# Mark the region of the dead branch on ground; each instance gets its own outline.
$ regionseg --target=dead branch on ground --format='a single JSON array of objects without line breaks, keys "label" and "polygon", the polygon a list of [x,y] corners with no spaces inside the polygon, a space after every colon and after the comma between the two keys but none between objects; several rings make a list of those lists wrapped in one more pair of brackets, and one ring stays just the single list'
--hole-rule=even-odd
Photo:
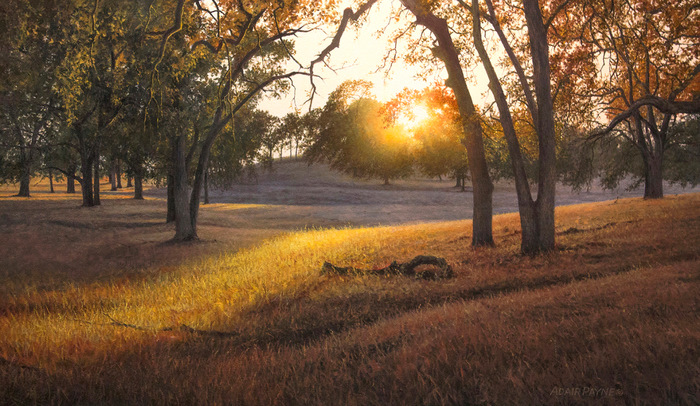
[{"label": "dead branch on ground", "polygon": [[[454,273],[451,267],[444,258],[425,255],[418,255],[408,262],[402,263],[394,261],[388,266],[383,268],[377,269],[364,270],[352,267],[339,267],[325,261],[321,271],[321,275],[340,275],[359,274],[382,275],[396,275],[413,276],[420,279],[445,279],[454,277]],[[429,265],[433,268],[416,270],[419,266]]]}]

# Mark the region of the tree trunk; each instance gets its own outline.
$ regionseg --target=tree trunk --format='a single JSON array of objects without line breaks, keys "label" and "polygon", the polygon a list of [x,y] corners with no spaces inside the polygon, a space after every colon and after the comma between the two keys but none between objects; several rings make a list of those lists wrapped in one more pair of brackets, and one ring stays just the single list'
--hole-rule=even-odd
[{"label": "tree trunk", "polygon": [[95,148],[93,162],[94,167],[93,178],[93,184],[94,182],[93,191],[93,205],[97,206],[101,205],[100,194],[100,180],[99,167],[100,161],[99,148],[96,144]]},{"label": "tree trunk", "polygon": [[76,169],[75,165],[71,165],[70,167],[69,165],[68,171],[69,175],[67,177],[67,182],[66,193],[75,193],[75,179],[74,174],[75,176]]},{"label": "tree trunk", "polygon": [[[508,147],[516,187],[521,227],[521,252],[531,254],[540,252],[542,248],[540,230],[540,221],[536,204],[532,197],[519,142],[515,129],[507,98],[491,60],[482,40],[478,1],[472,0],[473,33],[474,43],[489,79],[489,86],[499,111],[499,118]],[[528,97],[528,109],[532,114],[533,122],[538,122],[537,106],[529,104],[535,102]],[[508,49],[507,39],[502,34],[500,27],[496,25],[496,30],[504,45]],[[512,60],[514,67],[518,64],[518,60]],[[493,13],[492,5],[488,3],[490,12]],[[522,90],[527,94],[531,91],[527,88]],[[528,86],[525,82],[522,87]]]},{"label": "tree trunk", "polygon": [[551,90],[551,75],[549,61],[549,47],[547,37],[547,32],[537,0],[524,0],[523,4],[530,41],[530,52],[532,56],[535,91],[538,107],[536,125],[538,136],[539,165],[538,176],[538,195],[536,203],[536,214],[538,222],[539,244],[539,251],[552,251],[555,247],[555,221],[554,217],[555,203],[556,173],[556,135],[555,130],[553,100]]},{"label": "tree trunk", "polygon": [[663,198],[663,175],[662,170],[663,154],[656,151],[653,151],[656,153],[644,158],[645,168],[645,186],[644,199],[656,199]]},{"label": "tree trunk", "polygon": [[134,199],[139,200],[143,200],[143,191],[142,180],[142,176],[140,171],[139,171],[135,173],[134,180]]},{"label": "tree trunk", "polygon": [[26,155],[23,147],[20,151],[20,161],[21,169],[20,184],[18,194],[15,196],[24,197],[30,197],[30,191],[31,169],[31,161]]},{"label": "tree trunk", "polygon": [[20,179],[20,185],[18,194],[15,196],[24,197],[30,197],[30,177],[29,172],[24,169],[23,170],[22,175]]},{"label": "tree trunk", "polygon": [[[175,190],[174,186],[175,178],[173,173],[169,173],[167,176],[167,206],[166,223],[174,222],[176,218],[175,205],[175,194],[174,190]],[[172,169],[171,172],[175,172]]]},{"label": "tree trunk", "polygon": [[81,165],[82,179],[80,183],[82,192],[82,207],[90,207],[94,206],[93,185],[93,158],[92,154],[87,154],[81,151]]},{"label": "tree trunk", "polygon": [[188,174],[186,162],[186,156],[185,135],[180,135],[175,139],[174,146],[175,169],[174,178],[174,195],[175,223],[176,233],[174,237],[174,241],[190,241],[198,238],[190,216],[191,211],[190,202],[190,197],[188,185]]},{"label": "tree trunk", "polygon": [[438,45],[432,49],[433,53],[443,61],[448,73],[446,85],[453,89],[458,104],[464,133],[463,143],[467,150],[469,169],[472,175],[473,191],[473,227],[472,246],[493,245],[492,224],[492,199],[493,187],[488,170],[483,142],[482,130],[478,119],[478,115],[465,80],[458,53],[452,40],[447,22],[431,13],[417,0],[401,0],[405,7],[415,15],[417,24],[425,26],[435,35]]},{"label": "tree trunk", "polygon": [[116,170],[115,174],[116,178],[116,185],[117,189],[121,189],[122,187],[122,183],[121,179],[122,177],[121,162],[118,158],[116,161]]},{"label": "tree trunk", "polygon": [[197,238],[196,230],[197,226],[200,197],[203,186],[205,175],[208,169],[208,161],[212,146],[217,136],[232,118],[232,115],[230,114],[223,118],[223,106],[220,106],[216,112],[212,124],[209,129],[206,137],[202,145],[200,154],[195,172],[192,188],[189,207],[190,211],[189,215],[190,225],[194,238]]},{"label": "tree trunk", "polygon": [[54,189],[53,174],[51,170],[50,171],[49,169],[48,174],[50,185],[50,193],[55,193]]},{"label": "tree trunk", "polygon": [[204,175],[204,204],[209,204],[209,181],[208,170],[205,170]]},{"label": "tree trunk", "polygon": [[[205,140],[202,146],[196,170],[190,197],[189,213],[188,217],[196,239],[196,230],[198,218],[198,213],[200,202],[200,197],[203,186],[205,176],[207,169],[208,161],[210,150],[214,140],[214,137],[218,131],[214,129],[215,125],[210,130],[209,136]],[[211,134],[215,131],[214,136]],[[214,122],[216,123],[216,118]]]},{"label": "tree trunk", "polygon": [[117,189],[116,176],[116,163],[113,163],[109,173],[109,180],[111,187],[111,191],[116,191]]},{"label": "tree trunk", "polygon": [[127,183],[126,187],[129,188],[133,187],[132,182],[132,177],[131,175],[127,175]]}]

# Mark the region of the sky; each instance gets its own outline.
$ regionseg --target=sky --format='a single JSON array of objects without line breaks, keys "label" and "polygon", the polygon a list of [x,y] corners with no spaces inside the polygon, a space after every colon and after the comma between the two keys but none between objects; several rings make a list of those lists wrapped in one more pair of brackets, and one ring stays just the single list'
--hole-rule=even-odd
[{"label": "sky", "polygon": [[[363,79],[371,81],[374,85],[373,92],[376,98],[381,101],[387,101],[404,88],[423,89],[436,81],[442,82],[446,76],[444,69],[439,69],[434,76],[427,80],[418,77],[420,68],[407,64],[399,59],[389,72],[380,68],[384,57],[392,46],[390,33],[401,27],[405,27],[406,19],[397,23],[391,20],[392,8],[402,7],[397,0],[381,0],[367,14],[367,20],[358,28],[349,24],[337,49],[333,50],[327,61],[334,68],[335,72],[318,63],[314,71],[323,78],[315,80],[318,94],[314,98],[313,107],[322,107],[330,93],[345,80],[354,79]],[[262,101],[259,107],[277,116],[282,116],[297,109],[302,113],[309,110],[308,103],[304,104],[311,88],[308,77],[299,77],[294,80],[296,91],[292,89],[288,95],[280,100],[268,99]],[[331,42],[337,26],[324,28],[326,32],[317,32],[300,35],[296,42],[296,58],[306,66]],[[470,84],[476,101],[487,88],[484,80],[480,85]],[[400,52],[414,52],[407,48],[405,40],[400,46]],[[294,69],[297,65],[293,62],[288,65],[288,69]]]}]

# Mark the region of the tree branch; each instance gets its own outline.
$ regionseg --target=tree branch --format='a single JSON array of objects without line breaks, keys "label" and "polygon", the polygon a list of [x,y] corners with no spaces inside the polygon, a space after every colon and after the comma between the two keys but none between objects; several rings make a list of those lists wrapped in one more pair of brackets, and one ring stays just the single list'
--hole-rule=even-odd
[{"label": "tree branch", "polygon": [[310,63],[309,69],[309,73],[312,89],[309,101],[311,107],[313,101],[313,97],[316,91],[316,87],[313,81],[314,76],[313,71],[316,64],[323,62],[333,49],[339,48],[340,42],[349,21],[356,21],[375,4],[379,0],[368,0],[358,8],[359,9],[355,12],[350,8],[346,8],[343,13],[343,16],[336,32],[330,44],[320,52],[318,56]]},{"label": "tree branch", "polygon": [[175,20],[172,27],[171,27],[163,33],[158,55],[160,55],[155,63],[153,70],[156,71],[159,65],[162,61],[164,57],[166,45],[171,36],[178,32],[182,29],[182,20],[183,16],[184,4],[185,0],[178,0],[176,8],[175,16]]},{"label": "tree branch", "polygon": [[695,114],[700,113],[700,100],[686,101],[671,101],[655,96],[648,95],[637,100],[629,106],[629,108],[616,116],[605,128],[594,132],[588,136],[589,140],[603,136],[613,130],[617,125],[638,113],[639,109],[645,106],[651,106],[666,114]]}]

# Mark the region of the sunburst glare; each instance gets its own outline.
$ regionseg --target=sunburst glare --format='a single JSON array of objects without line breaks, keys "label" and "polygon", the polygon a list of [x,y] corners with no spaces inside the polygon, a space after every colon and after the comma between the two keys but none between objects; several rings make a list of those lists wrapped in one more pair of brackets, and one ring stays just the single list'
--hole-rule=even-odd
[{"label": "sunburst glare", "polygon": [[416,105],[410,110],[402,112],[399,116],[397,122],[405,128],[409,130],[412,130],[419,126],[420,124],[430,118],[431,114],[425,106],[421,105]]}]

